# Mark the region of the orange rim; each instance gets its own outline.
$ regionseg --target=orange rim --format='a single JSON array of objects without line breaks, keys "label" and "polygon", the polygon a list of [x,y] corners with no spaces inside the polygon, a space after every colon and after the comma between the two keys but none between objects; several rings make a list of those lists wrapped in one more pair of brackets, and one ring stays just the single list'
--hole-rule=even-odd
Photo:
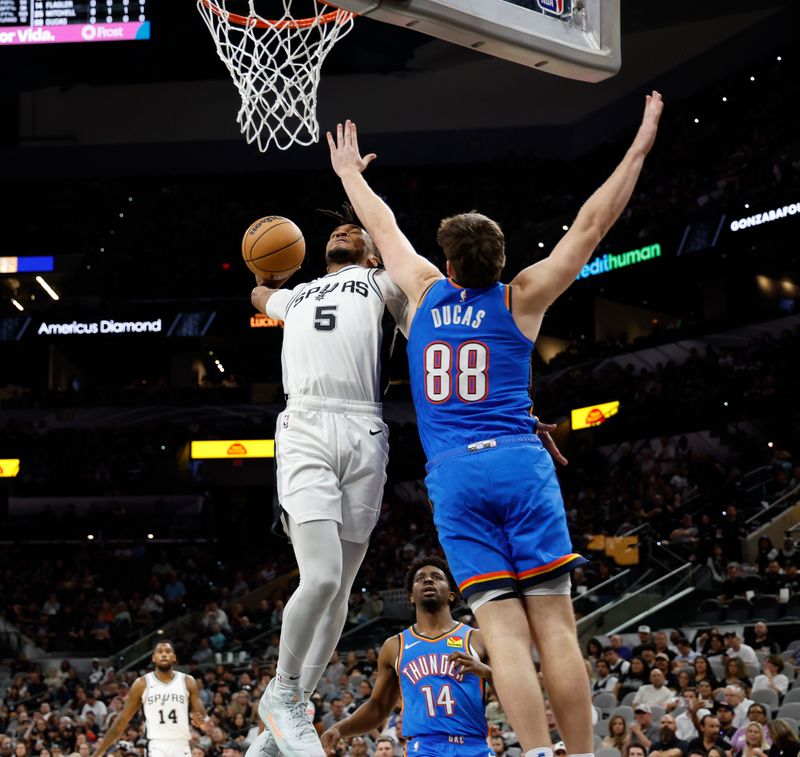
[{"label": "orange rim", "polygon": [[248,17],[226,11],[218,6],[216,0],[200,0],[214,14],[236,25],[247,27],[284,29],[285,28],[307,28],[316,24],[326,24],[336,21],[338,17],[342,23],[358,15],[350,12],[343,11],[325,0],[318,0],[323,4],[336,9],[320,16],[300,19],[267,20],[256,17]]}]

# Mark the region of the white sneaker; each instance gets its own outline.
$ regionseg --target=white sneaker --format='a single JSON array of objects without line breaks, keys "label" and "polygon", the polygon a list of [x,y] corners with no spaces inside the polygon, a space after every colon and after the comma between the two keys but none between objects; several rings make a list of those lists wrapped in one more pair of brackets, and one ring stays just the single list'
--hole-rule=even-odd
[{"label": "white sneaker", "polygon": [[308,704],[304,701],[301,690],[283,689],[277,686],[274,678],[269,684],[259,704],[259,713],[273,737],[281,753],[287,757],[326,757],[317,733],[310,720],[307,710]]},{"label": "white sneaker", "polygon": [[245,753],[245,757],[280,757],[281,753],[269,729],[265,728],[256,738]]}]

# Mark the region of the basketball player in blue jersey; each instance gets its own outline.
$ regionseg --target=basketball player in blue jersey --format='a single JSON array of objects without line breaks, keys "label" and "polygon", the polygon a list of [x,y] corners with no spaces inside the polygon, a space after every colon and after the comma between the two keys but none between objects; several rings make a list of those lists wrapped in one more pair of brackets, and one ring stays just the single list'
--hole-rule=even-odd
[{"label": "basketball player in blue jersey", "polygon": [[654,142],[663,105],[659,92],[647,96],[642,123],[626,155],[605,183],[584,204],[571,227],[548,257],[522,270],[507,286],[499,282],[505,261],[503,233],[497,223],[475,211],[442,220],[437,237],[446,258],[447,277],[415,251],[398,227],[392,211],[370,188],[361,174],[376,155],[360,155],[355,126],[349,121],[328,138],[333,165],[360,220],[382,252],[387,270],[409,299],[408,350],[412,391],[421,439],[428,458],[426,481],[440,540],[460,589],[477,617],[492,663],[495,688],[527,757],[552,757],[541,691],[530,653],[532,640],[537,647],[551,704],[570,755],[584,757],[592,752],[591,703],[571,607],[569,570],[587,561],[572,551],[560,491],[552,462],[538,440],[530,410],[529,383],[530,356],[547,308],[569,287],[629,201],[645,159]]},{"label": "basketball player in blue jersey", "polygon": [[385,641],[379,655],[377,680],[369,699],[352,714],[325,732],[322,737],[323,745],[331,755],[340,739],[363,734],[382,726],[400,698],[403,706],[402,733],[407,740],[407,753],[424,757],[492,757],[487,742],[488,729],[483,706],[483,679],[491,680],[491,669],[482,661],[486,655],[480,632],[453,619],[450,608],[456,598],[446,562],[439,557],[422,557],[413,562],[407,571],[406,584],[410,600],[416,610],[416,623],[409,628]]}]

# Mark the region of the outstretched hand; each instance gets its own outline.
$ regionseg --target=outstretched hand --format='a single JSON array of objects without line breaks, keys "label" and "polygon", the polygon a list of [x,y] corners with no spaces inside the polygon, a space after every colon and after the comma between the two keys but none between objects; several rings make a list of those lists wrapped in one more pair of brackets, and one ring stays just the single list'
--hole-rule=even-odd
[{"label": "outstretched hand", "polygon": [[356,124],[348,119],[343,126],[340,122],[336,128],[336,138],[329,132],[325,132],[331,153],[331,163],[336,174],[340,177],[351,171],[362,173],[377,156],[375,153],[370,153],[362,157],[358,145]]},{"label": "outstretched hand", "polygon": [[654,89],[651,94],[646,97],[646,101],[644,113],[641,125],[633,142],[631,149],[646,155],[651,149],[655,140],[660,117],[663,110],[663,102],[661,94]]},{"label": "outstretched hand", "polygon": [[542,443],[543,446],[551,456],[555,462],[565,466],[568,465],[568,460],[561,452],[551,435],[551,432],[557,430],[557,424],[546,423],[539,420],[538,416],[533,416],[537,422],[536,429],[536,433]]}]

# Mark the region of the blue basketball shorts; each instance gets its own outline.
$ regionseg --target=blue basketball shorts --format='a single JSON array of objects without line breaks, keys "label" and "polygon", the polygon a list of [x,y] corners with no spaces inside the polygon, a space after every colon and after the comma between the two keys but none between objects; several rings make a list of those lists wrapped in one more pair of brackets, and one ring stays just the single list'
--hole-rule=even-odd
[{"label": "blue basketball shorts", "polygon": [[485,738],[469,736],[443,735],[438,734],[411,738],[406,744],[405,753],[408,757],[494,757],[493,752],[488,746]]},{"label": "blue basketball shorts", "polygon": [[560,575],[589,561],[573,552],[562,498],[552,459],[535,435],[501,437],[449,450],[436,456],[428,463],[426,483],[439,539],[463,597],[493,589],[504,589],[519,592]]}]

